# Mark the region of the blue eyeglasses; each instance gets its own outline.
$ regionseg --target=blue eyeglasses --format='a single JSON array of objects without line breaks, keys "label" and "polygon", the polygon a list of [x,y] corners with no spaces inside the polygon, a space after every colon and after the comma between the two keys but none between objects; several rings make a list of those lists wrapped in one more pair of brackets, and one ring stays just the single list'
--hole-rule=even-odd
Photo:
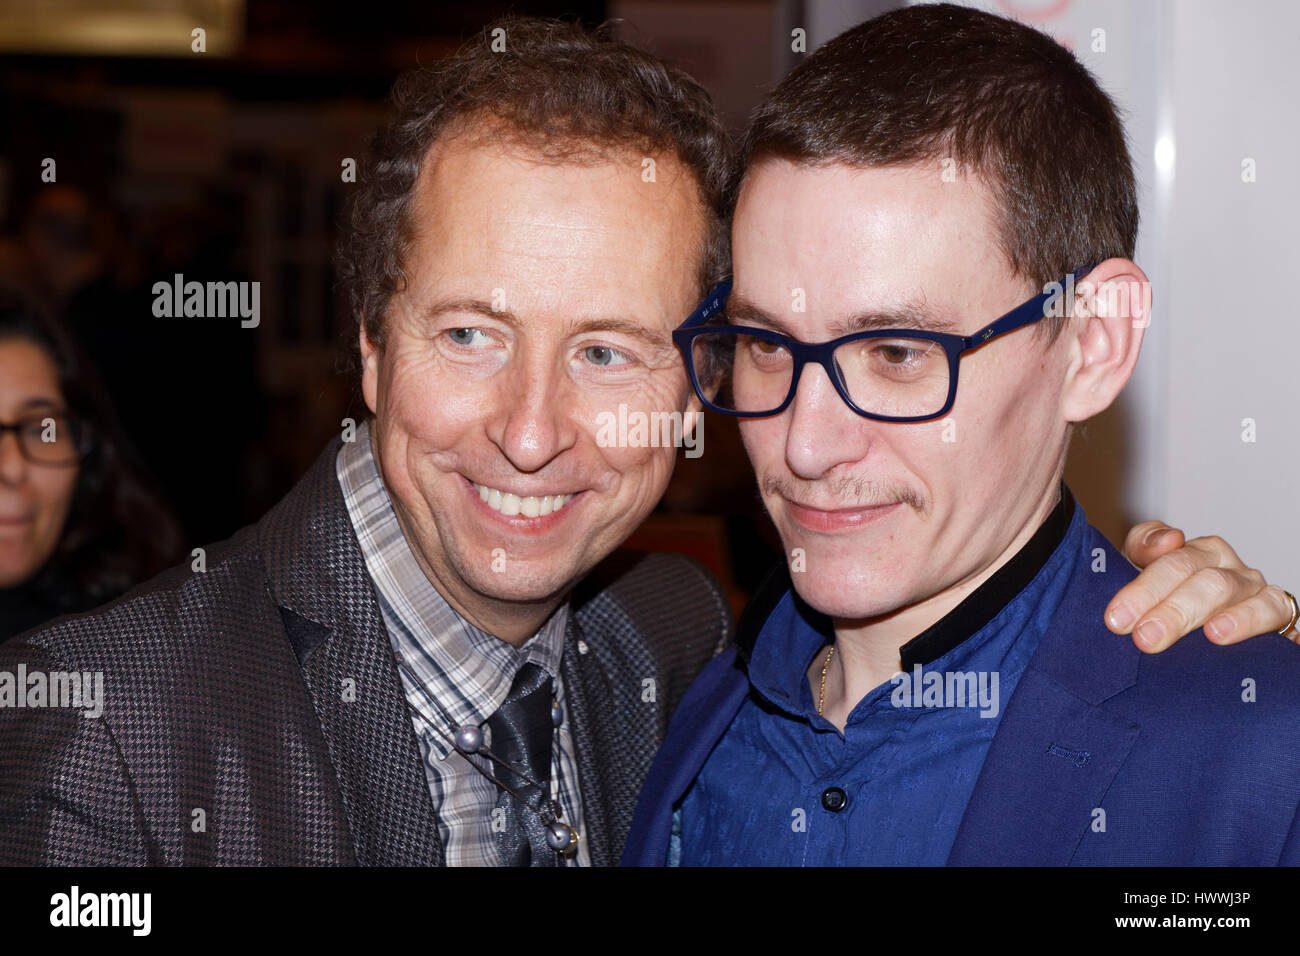
[{"label": "blue eyeglasses", "polygon": [[695,391],[706,408],[741,418],[773,416],[782,413],[794,398],[803,369],[809,362],[821,365],[844,402],[857,414],[873,420],[908,423],[932,420],[948,414],[955,400],[960,357],[999,336],[1043,320],[1048,303],[1094,269],[1090,264],[1067,275],[1058,289],[1050,289],[1028,300],[970,336],[916,329],[891,329],[857,332],[824,343],[805,343],[775,331],[753,327],[718,324],[732,287],[731,279],[720,283],[672,336],[682,354]]}]

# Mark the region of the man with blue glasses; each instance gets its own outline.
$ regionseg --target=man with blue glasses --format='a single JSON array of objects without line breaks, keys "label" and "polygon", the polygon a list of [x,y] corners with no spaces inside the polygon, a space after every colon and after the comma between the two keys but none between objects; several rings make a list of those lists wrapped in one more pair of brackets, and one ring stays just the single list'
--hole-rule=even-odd
[{"label": "man with blue glasses", "polygon": [[623,861],[642,865],[1300,864],[1299,648],[1277,635],[1221,652],[1196,636],[1153,658],[1103,629],[1102,609],[1136,572],[1086,518],[1061,480],[1072,428],[1108,408],[1132,375],[1150,313],[1147,277],[1132,260],[1137,228],[1136,186],[1120,123],[1108,98],[1069,52],[1036,30],[971,9],[938,4],[897,9],[831,40],[789,75],[757,113],[743,147],[746,169],[733,222],[734,285],[722,284],[674,335],[705,406],[737,417],[764,503],[784,542],[789,566],[762,588],[742,620],[734,647],[713,660],[683,699],[641,796]]},{"label": "man with blue glasses", "polygon": [[1061,286],[1044,291],[968,337],[926,328],[891,328],[856,331],[826,342],[810,344],[761,326],[725,324],[708,320],[722,315],[734,283],[723,281],[673,336],[681,350],[698,397],[707,408],[740,418],[767,417],[782,414],[796,395],[801,372],[807,363],[818,363],[847,405],[861,416],[875,420],[905,423],[928,421],[946,415],[953,408],[961,356],[988,343],[992,339],[1047,318],[1050,303],[1094,267],[1089,266],[1067,276]]}]

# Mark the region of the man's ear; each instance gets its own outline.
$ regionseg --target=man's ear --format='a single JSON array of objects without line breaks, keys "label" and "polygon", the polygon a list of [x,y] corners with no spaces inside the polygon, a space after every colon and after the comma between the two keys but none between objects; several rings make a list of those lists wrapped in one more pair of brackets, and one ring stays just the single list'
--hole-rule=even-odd
[{"label": "man's ear", "polygon": [[377,414],[379,370],[381,355],[380,348],[373,343],[367,334],[365,321],[360,322],[359,337],[359,347],[362,366],[362,393],[367,406],[372,414]]},{"label": "man's ear", "polygon": [[703,406],[693,387],[688,382],[687,389],[687,400],[683,409],[682,421],[683,421],[683,434],[691,434],[693,430],[699,426]]},{"label": "man's ear", "polygon": [[1151,312],[1151,293],[1149,279],[1136,264],[1127,259],[1113,258],[1101,263],[1075,284],[1074,308],[1065,333],[1072,336],[1070,365],[1063,396],[1065,417],[1068,422],[1083,422],[1109,407],[1132,375]]}]

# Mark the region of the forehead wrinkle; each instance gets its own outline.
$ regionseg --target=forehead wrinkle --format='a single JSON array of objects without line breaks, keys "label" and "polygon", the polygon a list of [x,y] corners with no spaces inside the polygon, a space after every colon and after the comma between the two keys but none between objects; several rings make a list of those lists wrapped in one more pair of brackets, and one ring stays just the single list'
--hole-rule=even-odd
[{"label": "forehead wrinkle", "polygon": [[542,223],[524,220],[508,219],[500,221],[501,229],[488,229],[481,243],[486,257],[502,256],[515,260],[528,260],[541,263],[562,263],[566,273],[589,271],[598,263],[605,269],[618,259],[607,240],[614,231],[602,225]]}]

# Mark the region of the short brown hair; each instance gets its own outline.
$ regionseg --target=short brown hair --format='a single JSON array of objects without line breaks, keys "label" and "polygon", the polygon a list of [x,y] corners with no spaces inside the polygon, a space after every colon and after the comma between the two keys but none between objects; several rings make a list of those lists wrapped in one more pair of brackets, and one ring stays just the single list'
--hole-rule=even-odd
[{"label": "short brown hair", "polygon": [[[439,135],[479,121],[533,147],[550,161],[586,162],[621,148],[675,156],[693,175],[709,217],[708,239],[699,268],[700,297],[729,270],[729,236],[725,217],[727,188],[734,171],[734,146],[715,114],[709,94],[691,78],[653,55],[611,38],[609,23],[590,32],[575,24],[516,16],[495,22],[448,60],[402,74],[393,88],[391,120],[377,132],[352,202],[336,257],[341,284],[354,315],[377,346],[384,342],[384,319],[391,297],[404,286],[403,264],[411,235],[409,209],[422,162]],[[504,51],[492,50],[497,29],[504,30]]]},{"label": "short brown hair", "polygon": [[[1073,55],[1045,33],[1001,17],[948,3],[907,7],[886,13],[832,38],[790,73],[755,113],[740,152],[746,168],[768,156],[808,164],[841,163],[862,166],[904,166],[950,158],[988,185],[997,203],[999,243],[1014,272],[1041,287],[1082,266],[1116,256],[1133,258],[1138,222],[1135,180],[1120,118],[1112,101]],[[1043,324],[1054,342],[1065,323],[1065,317],[1049,317]]]}]

